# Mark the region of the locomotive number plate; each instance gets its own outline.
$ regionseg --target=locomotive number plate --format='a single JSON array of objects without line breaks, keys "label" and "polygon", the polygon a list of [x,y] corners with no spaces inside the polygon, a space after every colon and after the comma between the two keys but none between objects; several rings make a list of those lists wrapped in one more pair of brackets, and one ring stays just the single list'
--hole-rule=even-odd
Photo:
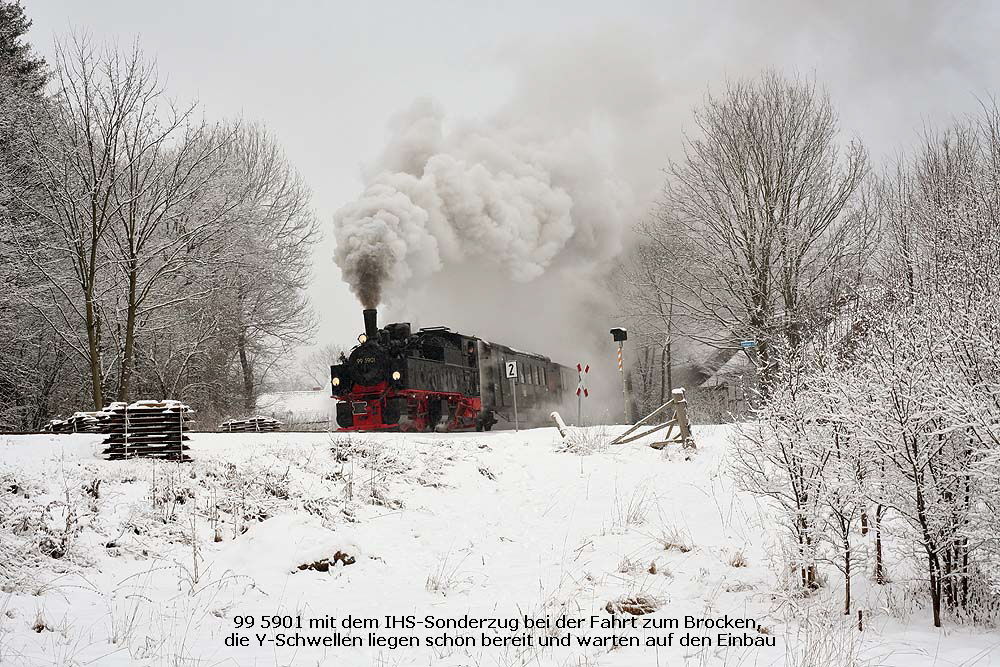
[{"label": "locomotive number plate", "polygon": [[367,402],[363,401],[358,402],[352,402],[352,413],[355,415],[362,415],[367,413]]}]

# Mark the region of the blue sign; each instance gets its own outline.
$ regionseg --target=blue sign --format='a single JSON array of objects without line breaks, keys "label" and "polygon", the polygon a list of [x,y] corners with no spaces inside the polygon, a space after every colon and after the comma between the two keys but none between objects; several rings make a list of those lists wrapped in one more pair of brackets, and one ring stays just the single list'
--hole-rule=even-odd
[{"label": "blue sign", "polygon": [[753,340],[745,340],[740,342],[741,348],[751,348],[757,346],[757,341]]}]

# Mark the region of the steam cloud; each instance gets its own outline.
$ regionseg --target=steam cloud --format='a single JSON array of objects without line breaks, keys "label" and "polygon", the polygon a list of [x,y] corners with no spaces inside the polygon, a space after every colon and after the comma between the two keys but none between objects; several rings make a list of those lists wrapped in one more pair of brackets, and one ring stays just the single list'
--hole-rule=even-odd
[{"label": "steam cloud", "polygon": [[365,192],[335,214],[335,258],[345,280],[366,308],[381,302],[383,321],[410,321],[420,326],[441,325],[495,342],[537,352],[570,366],[580,362],[591,365],[591,395],[584,412],[594,419],[615,419],[622,409],[615,354],[607,330],[614,325],[617,307],[608,285],[617,259],[630,241],[631,224],[648,208],[662,184],[662,167],[677,124],[662,120],[670,89],[661,78],[651,45],[627,30],[602,31],[554,45],[551,40],[513,45],[499,57],[513,67],[514,77],[510,100],[484,121],[468,122],[449,117],[432,101],[419,100],[391,120],[387,145],[381,155],[364,171]]},{"label": "steam cloud", "polygon": [[557,264],[594,265],[607,261],[621,250],[622,219],[630,199],[627,189],[613,178],[597,157],[588,153],[584,136],[532,137],[526,130],[487,124],[470,125],[445,133],[443,112],[429,100],[419,100],[392,121],[392,136],[363,194],[335,214],[336,260],[346,281],[365,307],[375,307],[385,300],[413,289],[435,273],[469,263],[518,283],[532,282]]}]

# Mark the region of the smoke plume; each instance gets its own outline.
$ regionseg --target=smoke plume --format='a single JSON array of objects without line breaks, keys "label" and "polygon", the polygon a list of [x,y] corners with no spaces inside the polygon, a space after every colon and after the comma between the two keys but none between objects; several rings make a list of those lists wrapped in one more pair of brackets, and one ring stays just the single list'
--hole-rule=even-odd
[{"label": "smoke plume", "polygon": [[392,136],[363,194],[335,214],[337,248],[335,258],[347,282],[366,308],[409,292],[436,273],[471,262],[485,273],[498,274],[500,282],[530,283],[552,268],[569,263],[598,265],[620,251],[626,188],[616,181],[596,156],[588,155],[584,137],[529,137],[527,133],[486,123],[466,125],[446,133],[443,112],[429,100],[419,100],[392,121]]},{"label": "smoke plume", "polygon": [[[382,304],[383,321],[406,320],[419,326],[438,325],[541,354],[571,366],[579,362],[592,366],[590,413],[620,414],[621,391],[608,330],[613,325],[616,307],[609,289],[609,275],[629,240],[631,224],[645,210],[661,184],[665,134],[653,121],[667,94],[648,53],[628,31],[601,31],[580,42],[544,46],[544,56],[527,47],[503,55],[518,71],[510,101],[489,118],[472,121],[448,117],[437,103],[421,98],[390,120],[388,142],[379,157],[364,169],[364,193],[335,213],[335,258],[343,276],[365,308]],[[589,59],[603,62],[601,67],[580,68]]]}]

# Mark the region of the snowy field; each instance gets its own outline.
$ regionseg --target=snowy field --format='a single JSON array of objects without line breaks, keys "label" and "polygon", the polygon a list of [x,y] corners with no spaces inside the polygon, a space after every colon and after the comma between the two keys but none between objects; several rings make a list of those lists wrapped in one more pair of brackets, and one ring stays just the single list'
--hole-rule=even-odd
[{"label": "snowy field", "polygon": [[[418,435],[263,434],[255,435],[194,434],[191,464],[99,460],[100,436],[0,436],[0,576],[0,665],[562,665],[571,666],[690,665],[1000,665],[1000,633],[959,625],[933,630],[926,610],[914,607],[913,582],[857,586],[854,594],[865,621],[839,615],[840,591],[825,589],[808,601],[784,595],[773,523],[766,507],[732,489],[725,463],[732,427],[695,427],[698,451],[689,458],[675,447],[660,452],[639,444],[606,447],[619,427],[596,427],[572,432],[565,442],[553,428],[514,432]],[[388,615],[453,620],[465,617],[519,622],[517,629],[385,628]],[[751,630],[684,629],[685,617],[755,619]],[[363,646],[279,646],[278,635],[362,641]],[[589,624],[632,617],[621,608],[638,605],[656,610],[637,617],[640,627],[606,630]],[[426,646],[431,639],[448,644],[485,635],[508,646]],[[775,646],[719,647],[723,631]],[[347,617],[379,620],[380,628],[342,628]],[[295,624],[333,617],[335,628],[298,630]],[[713,646],[679,646],[682,635],[711,639]],[[640,647],[613,646],[610,636],[637,637]],[[643,629],[645,618],[666,625],[676,618],[680,629]],[[525,629],[523,618],[547,619],[549,627]],[[573,619],[581,628],[556,628],[557,619]],[[368,646],[369,632],[381,637],[382,646]],[[248,646],[226,646],[236,633]],[[646,640],[668,641],[670,646],[646,647]],[[399,645],[412,635],[425,645]]]}]

